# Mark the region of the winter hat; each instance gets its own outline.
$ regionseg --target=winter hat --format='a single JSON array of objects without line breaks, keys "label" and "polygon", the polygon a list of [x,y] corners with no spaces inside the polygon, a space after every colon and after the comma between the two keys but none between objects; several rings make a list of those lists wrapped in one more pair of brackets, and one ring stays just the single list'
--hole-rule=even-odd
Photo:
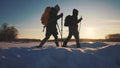
[{"label": "winter hat", "polygon": [[60,9],[59,5],[56,5],[55,8],[58,12]]},{"label": "winter hat", "polygon": [[77,9],[73,9],[73,13],[78,13],[78,10]]}]

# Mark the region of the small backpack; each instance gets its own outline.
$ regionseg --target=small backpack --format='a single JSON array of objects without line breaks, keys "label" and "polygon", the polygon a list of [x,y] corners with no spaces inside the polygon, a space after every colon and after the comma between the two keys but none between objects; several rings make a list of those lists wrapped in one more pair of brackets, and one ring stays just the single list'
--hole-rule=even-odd
[{"label": "small backpack", "polygon": [[68,26],[72,25],[73,21],[73,20],[71,15],[67,15],[69,16],[66,16],[64,26]]},{"label": "small backpack", "polygon": [[50,10],[51,12],[51,7],[48,6],[48,8],[47,6],[43,14],[42,13],[41,22],[44,26],[47,26],[49,18]]}]

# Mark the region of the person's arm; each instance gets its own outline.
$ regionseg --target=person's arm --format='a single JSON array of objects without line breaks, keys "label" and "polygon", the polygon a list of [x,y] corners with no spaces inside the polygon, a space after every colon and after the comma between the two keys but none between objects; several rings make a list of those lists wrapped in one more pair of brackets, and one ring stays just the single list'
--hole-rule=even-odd
[{"label": "person's arm", "polygon": [[61,14],[57,16],[57,19],[61,18],[63,15],[63,13],[61,13]]},{"label": "person's arm", "polygon": [[77,22],[77,23],[82,22],[80,21],[84,18],[81,17]]}]

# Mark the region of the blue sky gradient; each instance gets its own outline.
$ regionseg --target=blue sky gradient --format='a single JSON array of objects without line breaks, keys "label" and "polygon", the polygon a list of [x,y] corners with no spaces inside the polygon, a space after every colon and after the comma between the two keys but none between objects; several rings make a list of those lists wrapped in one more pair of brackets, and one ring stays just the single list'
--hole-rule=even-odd
[{"label": "blue sky gradient", "polygon": [[[45,35],[44,36],[45,32],[42,32],[42,28],[43,26],[41,23],[40,19],[42,14],[44,10],[47,6],[51,6],[53,7],[57,4],[59,5],[61,9],[59,13],[59,15],[62,11],[64,14],[64,19],[67,15],[71,14],[70,15],[72,14],[72,10],[75,8],[79,10],[79,14],[78,18],[82,16],[83,18],[83,20],[81,26],[82,26],[80,32],[80,37],[82,38],[86,38],[103,39],[108,34],[120,33],[120,7],[120,0],[0,0],[0,25],[3,23],[7,23],[16,27],[19,31],[19,38],[28,38],[43,39]],[[64,32],[63,30],[64,35],[62,36],[66,37],[68,33],[68,31],[67,27],[64,27]],[[62,20],[58,20],[59,26],[61,21]],[[53,38],[52,36],[51,39]],[[60,35],[59,36],[60,38]]]}]

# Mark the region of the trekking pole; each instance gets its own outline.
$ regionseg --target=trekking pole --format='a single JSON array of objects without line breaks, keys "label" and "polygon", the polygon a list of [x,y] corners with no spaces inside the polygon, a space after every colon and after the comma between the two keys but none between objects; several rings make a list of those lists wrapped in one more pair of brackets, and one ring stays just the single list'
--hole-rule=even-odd
[{"label": "trekking pole", "polygon": [[81,16],[79,28],[79,29],[78,33],[79,31],[80,33],[81,25],[82,16]]},{"label": "trekking pole", "polygon": [[57,26],[60,34],[61,34],[60,28],[57,22]]},{"label": "trekking pole", "polygon": [[78,32],[80,32],[81,26],[81,21],[80,23]]},{"label": "trekking pole", "polygon": [[62,37],[63,31],[63,17],[62,15],[61,22],[61,47],[62,45],[62,41],[63,41]]},{"label": "trekking pole", "polygon": [[[78,31],[80,35],[81,24],[81,21],[80,20],[79,30]],[[80,36],[79,34],[79,38],[80,40]],[[81,18],[81,20],[82,20],[82,19]]]}]

